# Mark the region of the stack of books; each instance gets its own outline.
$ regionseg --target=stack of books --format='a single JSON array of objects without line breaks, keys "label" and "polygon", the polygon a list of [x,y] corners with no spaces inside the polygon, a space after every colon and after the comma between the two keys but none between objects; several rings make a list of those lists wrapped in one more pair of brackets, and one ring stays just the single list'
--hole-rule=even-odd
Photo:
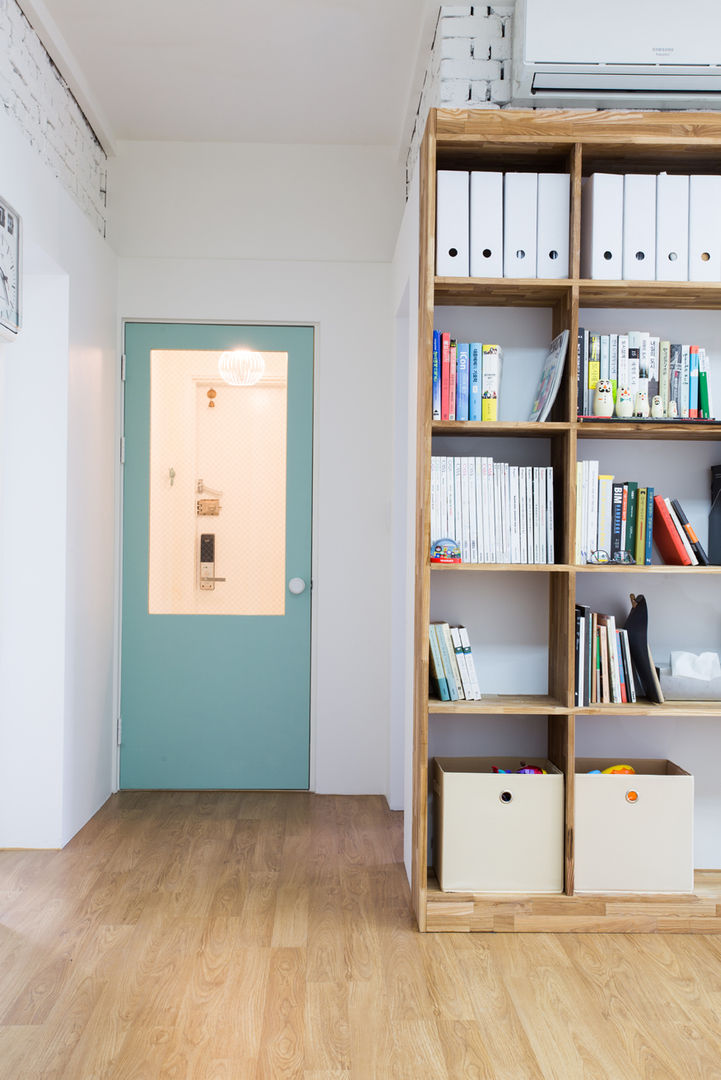
[{"label": "stack of books", "polygon": [[509,563],[548,564],[554,562],[553,468],[549,466],[516,466],[494,461],[492,457],[464,457],[434,456],[431,460],[431,553],[439,540],[454,540],[460,550],[461,561],[467,563]]},{"label": "stack of books", "polygon": [[614,616],[593,612],[589,607],[577,604],[575,608],[575,677],[574,698],[576,707],[605,703],[624,703],[636,701],[636,687],[627,630],[616,628]]},{"label": "stack of books", "polygon": [[468,700],[480,700],[481,696],[467,629],[462,626],[452,627],[446,622],[430,623],[429,641],[430,651],[430,685],[431,695],[443,701]]},{"label": "stack of books", "polygon": [[657,494],[652,486],[645,487],[634,481],[617,482],[613,474],[599,474],[599,462],[595,460],[577,462],[575,562],[582,564],[605,562],[622,562],[651,565],[653,542],[665,563],[672,565],[709,565],[709,559],[679,501]]},{"label": "stack of books", "polygon": [[449,333],[435,330],[433,336],[433,365],[432,416],[433,420],[481,421],[493,421],[498,419],[498,402],[500,387],[503,350],[499,344],[465,343],[459,342]]},{"label": "stack of books", "polygon": [[673,343],[645,331],[634,331],[606,333],[579,328],[577,354],[578,399],[577,404],[578,415],[587,419],[591,416],[594,389],[600,380],[611,381],[615,401],[617,388],[624,387],[630,391],[632,404],[638,392],[646,394],[649,405],[657,394],[661,400],[662,418],[673,418],[675,404],[675,417],[682,419],[707,420],[714,418],[708,374],[708,360],[706,349],[697,345]]}]

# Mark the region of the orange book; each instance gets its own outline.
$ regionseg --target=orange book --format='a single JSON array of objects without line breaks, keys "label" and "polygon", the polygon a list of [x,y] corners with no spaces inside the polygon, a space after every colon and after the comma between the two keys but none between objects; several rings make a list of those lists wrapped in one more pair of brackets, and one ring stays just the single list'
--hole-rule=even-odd
[{"label": "orange book", "polygon": [[684,545],[662,497],[657,495],[654,499],[653,539],[665,563],[672,565],[691,565],[691,560],[687,553]]}]

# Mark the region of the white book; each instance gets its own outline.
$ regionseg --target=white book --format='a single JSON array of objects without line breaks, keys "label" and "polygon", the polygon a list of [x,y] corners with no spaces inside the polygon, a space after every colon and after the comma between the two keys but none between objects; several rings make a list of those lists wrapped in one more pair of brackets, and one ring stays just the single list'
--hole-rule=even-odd
[{"label": "white book", "polygon": [[662,403],[664,416],[668,415],[668,407],[670,396],[670,341],[664,340],[659,343],[659,393]]},{"label": "white book", "polygon": [[469,276],[469,171],[438,170],[437,174],[436,245],[436,275],[441,276]]},{"label": "white book", "polygon": [[589,471],[590,466],[588,460],[584,460],[581,464],[581,512],[582,516],[581,525],[580,561],[584,564],[588,562],[589,542],[589,518],[590,502],[588,493]]},{"label": "white book", "polygon": [[583,540],[583,465],[582,461],[577,461],[576,466],[576,509],[575,518],[576,522],[574,560],[576,564],[581,564],[583,560],[582,554]]},{"label": "white book", "polygon": [[685,530],[681,524],[669,497],[664,497],[664,502],[667,507],[670,516],[679,534],[685,549],[691,560],[691,565],[698,565],[698,559],[690,544]]},{"label": "white book", "polygon": [[447,521],[447,529],[446,538],[451,539],[458,543],[460,542],[456,535],[455,481],[455,464],[453,456],[446,456],[446,463]]},{"label": "white book", "polygon": [[464,699],[469,700],[473,700],[473,692],[462,642],[458,627],[450,627],[450,634],[455,654],[456,662],[458,666],[463,694]]},{"label": "white book", "polygon": [[610,555],[611,549],[612,527],[612,485],[615,478],[613,474],[604,474],[598,476],[598,518],[597,549],[606,551]]},{"label": "white book", "polygon": [[504,545],[505,555],[504,562],[508,563],[512,563],[511,544],[512,521],[511,514],[510,470],[509,464],[506,461],[503,465],[503,488],[504,510]]},{"label": "white book", "polygon": [[721,278],[721,175],[691,175],[689,183],[689,265],[688,276],[690,281],[711,281],[718,282]]},{"label": "white book", "polygon": [[639,355],[639,375],[637,391],[645,393],[649,399],[649,405],[650,407],[649,387],[651,375],[651,335],[647,332],[639,332],[639,340],[640,344]]},{"label": "white book", "polygon": [[681,418],[689,418],[689,412],[690,371],[690,346],[684,344],[682,347],[682,360],[680,386],[680,414]]},{"label": "white book", "polygon": [[487,557],[488,543],[485,508],[484,457],[476,457],[476,512],[478,527],[478,561],[484,563],[488,561]]},{"label": "white book", "polygon": [[533,500],[533,483],[532,466],[526,467],[526,521],[527,543],[527,563],[532,564],[536,561],[534,553],[535,544],[534,529]]},{"label": "white book", "polygon": [[618,334],[610,334],[610,351],[609,374],[609,378],[617,387],[618,383]]},{"label": "white book", "polygon": [[463,540],[462,499],[461,457],[453,457],[454,479],[454,517],[455,521],[453,538],[461,550],[461,557],[463,560],[463,552],[462,548]]},{"label": "white book", "polygon": [[472,171],[470,175],[470,275],[476,277],[503,278],[503,173]]},{"label": "white book", "polygon": [[508,278],[536,278],[537,244],[537,174],[507,172],[504,177],[504,276]]},{"label": "white book", "polygon": [[543,561],[541,554],[540,513],[540,468],[533,465],[532,470],[533,500],[533,522],[534,544],[534,564],[539,564]]},{"label": "white book", "polygon": [[440,467],[441,463],[439,457],[431,457],[431,464],[430,487],[430,535],[431,549],[436,540],[443,538],[439,530],[440,512]]},{"label": "white book", "polygon": [[629,381],[628,385],[635,405],[635,394],[639,391],[640,367],[641,332],[637,331],[628,331],[629,357]]},{"label": "white book", "polygon": [[618,370],[617,387],[625,387],[631,389],[631,379],[629,355],[629,340],[627,334],[618,334]]},{"label": "white book", "polygon": [[557,279],[568,277],[569,271],[570,181],[570,175],[561,173],[539,173],[537,184],[537,245],[536,276],[540,278]]},{"label": "white book", "polygon": [[656,176],[652,174],[627,174],[624,178],[623,241],[623,278],[627,280],[654,280],[656,275]]},{"label": "white book", "polygon": [[545,467],[538,467],[538,486],[537,491],[539,506],[539,560],[541,564],[546,564],[548,560],[547,545],[547,533],[546,510],[547,505],[546,486],[546,472]]},{"label": "white book", "polygon": [[463,563],[471,563],[470,522],[469,477],[468,464],[469,460],[466,456],[460,459],[461,483],[461,531],[462,539],[461,543],[462,559]]},{"label": "white book", "polygon": [[623,175],[596,173],[582,180],[581,249],[581,272],[583,277],[594,279],[620,280],[622,276],[623,206]]},{"label": "white book", "polygon": [[546,521],[547,551],[547,563],[551,564],[555,562],[554,508],[553,468],[547,465],[546,470]]},{"label": "white book", "polygon": [[439,490],[439,523],[438,527],[439,535],[439,539],[447,538],[448,534],[447,479],[447,474],[446,459],[444,455],[437,458],[438,466]]},{"label": "white book", "polygon": [[597,550],[598,546],[598,490],[599,464],[598,460],[589,460],[588,485],[589,513],[588,520],[587,549],[587,561],[593,551]]},{"label": "white book", "polygon": [[474,700],[480,700],[481,696],[480,687],[467,629],[463,626],[459,627],[461,639],[466,657],[466,661],[474,692]]},{"label": "white book", "polygon": [[484,532],[486,545],[484,561],[488,563],[496,563],[495,506],[494,462],[492,457],[484,457],[483,478],[484,502],[483,510],[484,516]]},{"label": "white book", "polygon": [[509,465],[509,487],[510,515],[509,519],[510,531],[511,562],[516,564],[521,562],[520,553],[520,516],[519,493],[519,466]]},{"label": "white book", "polygon": [[472,457],[467,458],[468,466],[468,496],[469,518],[470,544],[470,562],[475,564],[479,562],[479,550],[477,516],[476,503],[476,459]]},{"label": "white book", "polygon": [[622,702],[620,686],[620,675],[618,661],[618,651],[616,629],[615,617],[609,614],[607,626],[608,634],[609,665],[611,684],[613,702],[618,703]]},{"label": "white book", "polygon": [[523,564],[528,564],[527,525],[527,512],[526,508],[527,502],[526,490],[527,480],[527,468],[521,465],[518,470],[519,500],[519,561]]},{"label": "white book", "polygon": [[689,210],[689,176],[661,173],[657,177],[656,267],[656,279],[666,281],[688,280]]}]

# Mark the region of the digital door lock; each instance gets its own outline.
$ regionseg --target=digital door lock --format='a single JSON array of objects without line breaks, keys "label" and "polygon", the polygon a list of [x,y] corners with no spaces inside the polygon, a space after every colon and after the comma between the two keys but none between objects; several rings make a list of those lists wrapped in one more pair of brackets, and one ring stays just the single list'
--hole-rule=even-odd
[{"label": "digital door lock", "polygon": [[215,534],[208,533],[200,535],[199,588],[204,591],[213,591],[217,582],[225,582],[225,577],[215,577]]}]

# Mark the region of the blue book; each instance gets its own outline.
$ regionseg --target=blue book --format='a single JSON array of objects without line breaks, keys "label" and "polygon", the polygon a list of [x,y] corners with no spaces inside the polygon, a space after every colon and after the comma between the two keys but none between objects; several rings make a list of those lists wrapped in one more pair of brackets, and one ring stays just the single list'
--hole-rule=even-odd
[{"label": "blue book", "polygon": [[651,565],[652,557],[653,523],[654,501],[654,487],[647,487],[646,520],[645,547],[645,565]]},{"label": "blue book", "polygon": [[433,335],[432,388],[432,420],[441,420],[441,361],[440,357],[441,339],[440,331],[434,330]]},{"label": "blue book", "polygon": [[699,418],[699,356],[697,347],[691,346],[689,352],[689,418]]},{"label": "blue book", "polygon": [[457,373],[456,390],[456,414],[455,419],[459,421],[467,421],[469,417],[469,344],[458,342],[456,352]]},{"label": "blue book", "polygon": [[469,388],[469,420],[479,422],[482,418],[482,388],[481,384],[482,374],[482,343],[470,343]]}]

